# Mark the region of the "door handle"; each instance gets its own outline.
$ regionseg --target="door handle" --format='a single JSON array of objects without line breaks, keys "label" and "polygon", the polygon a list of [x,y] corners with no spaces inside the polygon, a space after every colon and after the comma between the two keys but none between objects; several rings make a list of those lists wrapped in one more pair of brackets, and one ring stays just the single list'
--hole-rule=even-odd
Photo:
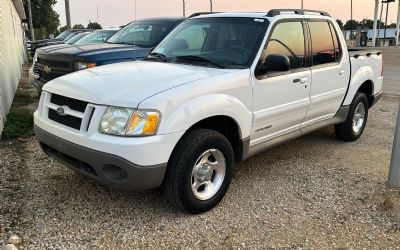
[{"label": "door handle", "polygon": [[293,83],[299,83],[305,86],[306,89],[308,85],[308,77],[304,77],[302,78],[295,79],[294,78]]},{"label": "door handle", "polygon": [[308,77],[303,77],[305,78],[300,78],[300,83],[303,84],[307,84],[308,82]]},{"label": "door handle", "polygon": [[305,77],[301,78],[295,79],[294,78],[293,83],[297,83],[304,84],[308,83],[308,77]]},{"label": "door handle", "polygon": [[344,75],[345,74],[345,70],[343,69],[339,71],[339,75]]}]

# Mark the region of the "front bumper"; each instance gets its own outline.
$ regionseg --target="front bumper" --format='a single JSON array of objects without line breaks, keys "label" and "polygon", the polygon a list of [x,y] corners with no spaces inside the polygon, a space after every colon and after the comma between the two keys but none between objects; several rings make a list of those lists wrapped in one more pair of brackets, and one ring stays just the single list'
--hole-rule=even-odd
[{"label": "front bumper", "polygon": [[158,187],[161,185],[166,171],[167,163],[150,166],[139,166],[125,159],[113,154],[106,153],[78,145],[47,132],[36,125],[34,127],[36,137],[44,151],[50,156],[56,159],[72,169],[79,172],[84,175],[96,180],[108,186],[124,190],[146,190]]}]

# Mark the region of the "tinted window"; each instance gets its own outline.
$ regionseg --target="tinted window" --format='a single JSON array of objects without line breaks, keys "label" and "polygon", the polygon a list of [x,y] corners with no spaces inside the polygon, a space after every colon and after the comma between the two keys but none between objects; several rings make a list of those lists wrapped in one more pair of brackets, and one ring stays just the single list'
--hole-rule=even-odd
[{"label": "tinted window", "polygon": [[99,31],[95,31],[88,35],[84,37],[75,43],[77,45],[90,44],[103,43],[113,35],[118,32],[116,31],[118,30],[103,30]]},{"label": "tinted window", "polygon": [[88,34],[90,33],[83,32],[85,33],[81,33],[70,39],[66,42],[64,43],[69,44],[73,44],[80,40],[81,39]]},{"label": "tinted window", "polygon": [[109,43],[126,44],[136,45],[142,47],[148,48],[153,47],[162,40],[162,39],[169,31],[172,27],[173,23],[163,22],[134,22],[124,28],[116,34],[109,39],[108,40]]},{"label": "tinted window", "polygon": [[64,39],[72,33],[71,31],[65,31],[63,32],[56,37],[55,39],[63,40]]},{"label": "tinted window", "polygon": [[338,38],[338,34],[337,34],[336,30],[333,25],[329,22],[329,24],[333,38],[334,45],[335,49],[335,59],[337,62],[340,61],[342,53],[342,52]]},{"label": "tinted window", "polygon": [[312,49],[313,65],[318,65],[335,62],[336,61],[335,54],[335,48],[331,31],[328,22],[324,21],[310,21],[309,24],[311,35],[312,45]]},{"label": "tinted window", "polygon": [[201,64],[205,66],[209,65],[213,67],[217,65],[221,67],[227,67],[244,68],[249,66],[257,51],[265,30],[269,22],[265,19],[243,18],[229,18],[222,17],[220,18],[199,18],[187,20],[176,28],[153,52],[159,54],[163,54],[164,59],[172,61],[176,63]]},{"label": "tinted window", "polygon": [[294,69],[304,67],[305,63],[305,47],[303,27],[301,22],[286,22],[284,23],[279,23],[274,29],[270,38],[270,39],[265,48],[262,55],[262,61],[265,61],[268,55],[274,54],[287,56],[290,61],[290,65],[291,69]]}]

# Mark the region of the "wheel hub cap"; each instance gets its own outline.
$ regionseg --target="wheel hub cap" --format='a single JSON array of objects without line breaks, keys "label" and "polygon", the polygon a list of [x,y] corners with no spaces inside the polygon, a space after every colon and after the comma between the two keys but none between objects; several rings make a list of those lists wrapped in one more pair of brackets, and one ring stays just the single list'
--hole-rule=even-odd
[{"label": "wheel hub cap", "polygon": [[361,101],[357,106],[354,113],[353,119],[353,123],[352,125],[354,133],[358,134],[361,130],[364,124],[364,123],[366,112],[364,104]]},{"label": "wheel hub cap", "polygon": [[215,149],[211,149],[204,152],[197,160],[192,170],[191,181],[191,186],[192,192],[197,199],[202,200],[207,200],[213,197],[218,192],[222,185],[224,180],[226,169],[226,165],[225,158],[221,151]]},{"label": "wheel hub cap", "polygon": [[210,181],[212,177],[213,173],[213,171],[211,167],[207,164],[203,164],[199,169],[197,173],[197,180],[201,182]]}]

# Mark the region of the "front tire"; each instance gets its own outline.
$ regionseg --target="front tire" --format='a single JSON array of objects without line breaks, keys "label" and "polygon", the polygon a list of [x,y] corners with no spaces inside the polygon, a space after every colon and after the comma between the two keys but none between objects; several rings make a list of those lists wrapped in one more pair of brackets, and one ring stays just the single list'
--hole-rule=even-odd
[{"label": "front tire", "polygon": [[168,166],[163,188],[167,198],[176,208],[195,214],[204,212],[210,210],[221,201],[228,189],[231,182],[234,165],[234,155],[232,147],[230,143],[226,137],[216,131],[205,129],[195,129],[187,133],[178,144],[171,157]]},{"label": "front tire", "polygon": [[350,142],[355,141],[361,136],[365,128],[367,122],[368,116],[368,112],[369,106],[367,96],[363,93],[357,92],[350,106],[350,109],[346,121],[340,124],[335,125],[335,132],[337,137],[341,140]]}]

